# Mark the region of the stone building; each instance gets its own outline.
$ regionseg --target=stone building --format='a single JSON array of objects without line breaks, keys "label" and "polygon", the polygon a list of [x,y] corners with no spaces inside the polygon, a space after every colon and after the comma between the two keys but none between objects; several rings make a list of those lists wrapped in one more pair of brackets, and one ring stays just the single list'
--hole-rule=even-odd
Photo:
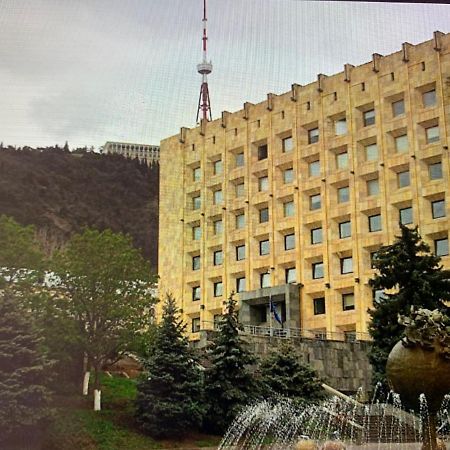
[{"label": "stone building", "polygon": [[[245,103],[243,109],[234,113],[224,111],[221,118],[191,129],[181,128],[180,133],[161,142],[159,259],[160,293],[171,292],[177,300],[194,339],[198,339],[200,330],[212,329],[222,312],[224,299],[233,291],[238,293],[241,319],[253,334],[291,334],[338,339],[367,338],[368,310],[377,294],[371,291],[368,282],[373,275],[371,260],[381,245],[392,243],[399,231],[398,223],[418,225],[423,238],[442,259],[443,265],[450,268],[448,241],[450,209],[448,199],[449,192],[450,34],[435,32],[432,39],[417,45],[403,44],[400,51],[387,56],[374,54],[370,62],[356,67],[345,63],[343,72],[330,76],[319,74],[316,81],[304,86],[293,84],[290,92],[280,95],[268,94],[266,101],[256,104]],[[269,309],[270,301],[275,304],[283,329]]]},{"label": "stone building", "polygon": [[159,146],[150,145],[144,144],[138,144],[118,142],[111,142],[109,141],[104,144],[103,151],[106,154],[119,154],[125,157],[133,159],[137,158],[141,161],[145,161],[148,165],[159,164],[159,154],[160,150]]}]

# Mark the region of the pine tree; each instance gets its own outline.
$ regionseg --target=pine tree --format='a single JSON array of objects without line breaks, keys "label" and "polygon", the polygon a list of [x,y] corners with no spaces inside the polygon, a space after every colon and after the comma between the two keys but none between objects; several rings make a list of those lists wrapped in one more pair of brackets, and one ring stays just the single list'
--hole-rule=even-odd
[{"label": "pine tree", "polygon": [[371,317],[369,330],[374,342],[372,346],[369,358],[374,370],[374,384],[380,383],[386,388],[385,368],[388,356],[392,348],[402,336],[403,328],[398,322],[398,315],[409,315],[412,307],[420,307],[432,310],[437,309],[448,313],[449,309],[444,302],[450,300],[450,271],[441,269],[440,258],[430,253],[430,247],[422,241],[417,226],[413,230],[401,224],[401,235],[394,244],[383,247],[377,252],[374,265],[378,272],[370,282],[373,289],[378,290],[384,290],[382,297],[374,302],[373,309],[368,311]]},{"label": "pine tree", "polygon": [[41,347],[41,338],[33,328],[31,317],[20,307],[17,297],[9,290],[0,292],[0,436],[0,440],[15,432],[24,433],[27,427],[38,424],[49,415],[50,392],[48,388],[48,380],[49,370],[51,365]]},{"label": "pine tree", "polygon": [[217,333],[214,337],[209,352],[211,367],[207,369],[205,376],[205,392],[208,409],[205,419],[206,427],[209,431],[223,433],[235,417],[239,413],[240,409],[259,394],[259,384],[250,370],[251,366],[256,364],[256,359],[248,349],[239,334],[242,327],[239,323],[236,308],[236,302],[231,294],[226,305],[226,311],[219,323]]},{"label": "pine tree", "polygon": [[260,369],[265,392],[266,396],[270,397],[276,395],[286,397],[297,402],[307,401],[310,402],[317,402],[323,398],[323,390],[321,382],[316,373],[310,366],[301,362],[294,348],[290,343],[286,342],[280,348],[273,352],[261,362]]},{"label": "pine tree", "polygon": [[204,414],[202,374],[191,350],[188,345],[188,341],[185,335],[185,325],[178,319],[178,310],[174,299],[168,296],[163,307],[162,319],[155,336],[155,341],[148,360],[144,362],[145,376],[138,385],[138,391],[136,403],[136,419],[141,428],[147,433],[154,437],[179,436],[190,430],[200,428]]}]

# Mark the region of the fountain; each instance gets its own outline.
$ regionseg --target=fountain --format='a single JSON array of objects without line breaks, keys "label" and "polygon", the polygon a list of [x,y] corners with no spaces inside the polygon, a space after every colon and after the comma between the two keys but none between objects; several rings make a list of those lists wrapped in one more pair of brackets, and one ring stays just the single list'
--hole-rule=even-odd
[{"label": "fountain", "polygon": [[[450,362],[450,329],[447,324],[448,319],[436,311],[420,310],[400,319],[406,328],[405,338],[394,347],[389,357],[386,371],[393,389],[383,403],[378,400],[376,391],[370,404],[363,404],[342,395],[333,397],[319,404],[297,404],[285,398],[258,402],[244,409],[229,428],[218,449],[322,450],[405,448],[419,449],[421,441],[423,450],[445,450],[445,443],[437,438],[436,429],[449,433],[450,419]],[[417,413],[408,412],[412,407]]]}]

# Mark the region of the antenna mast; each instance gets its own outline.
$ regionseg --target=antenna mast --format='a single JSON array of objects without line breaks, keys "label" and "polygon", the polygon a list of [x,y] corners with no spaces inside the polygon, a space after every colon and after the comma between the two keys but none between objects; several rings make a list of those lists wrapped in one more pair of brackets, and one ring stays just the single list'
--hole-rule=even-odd
[{"label": "antenna mast", "polygon": [[202,82],[200,90],[197,113],[196,121],[198,124],[200,115],[202,119],[207,120],[212,120],[211,114],[211,110],[209,92],[207,79],[207,75],[212,72],[212,66],[211,61],[207,62],[207,27],[206,4],[206,0],[203,0],[203,35],[202,39],[203,55],[203,59],[201,63],[197,65],[197,70],[202,76]]}]

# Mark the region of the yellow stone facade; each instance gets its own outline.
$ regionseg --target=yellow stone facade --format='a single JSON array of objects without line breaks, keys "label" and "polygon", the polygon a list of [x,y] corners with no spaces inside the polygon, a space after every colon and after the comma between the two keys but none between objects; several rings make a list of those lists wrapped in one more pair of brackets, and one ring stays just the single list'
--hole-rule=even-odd
[{"label": "yellow stone facade", "polygon": [[[160,166],[159,292],[162,298],[168,291],[175,297],[194,340],[199,329],[211,329],[223,308],[223,302],[232,291],[241,290],[241,302],[249,291],[263,296],[270,292],[264,286],[280,287],[289,283],[299,297],[286,326],[319,332],[367,332],[368,314],[374,296],[367,282],[373,275],[371,256],[382,245],[392,243],[399,230],[399,219],[418,226],[424,240],[442,256],[443,266],[450,267],[448,243],[450,209],[449,194],[450,163],[448,146],[450,103],[450,34],[435,32],[432,40],[416,45],[404,43],[400,51],[387,56],[375,54],[369,63],[356,67],[345,63],[344,71],[332,76],[319,75],[316,81],[305,86],[293,85],[291,91],[281,95],[268,94],[267,100],[258,104],[245,103],[243,110],[233,113],[223,112],[221,119],[203,123],[194,129],[182,128],[179,134],[161,141]],[[263,311],[259,323],[268,325]]]}]

